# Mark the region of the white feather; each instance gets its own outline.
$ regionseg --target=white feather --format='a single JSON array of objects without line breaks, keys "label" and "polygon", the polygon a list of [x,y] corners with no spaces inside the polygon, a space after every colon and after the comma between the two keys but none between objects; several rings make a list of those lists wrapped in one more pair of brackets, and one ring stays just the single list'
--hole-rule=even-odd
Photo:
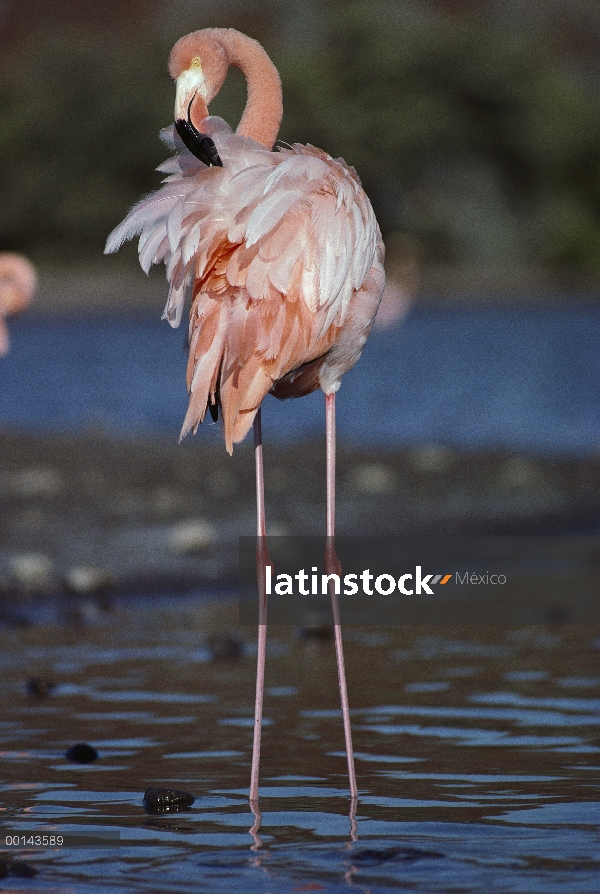
[{"label": "white feather", "polygon": [[292,205],[303,197],[303,193],[298,188],[282,192],[274,192],[267,194],[251,213],[246,229],[245,244],[249,247],[275,228]]},{"label": "white feather", "polygon": [[147,275],[151,267],[155,262],[158,250],[166,235],[164,227],[157,227],[153,229],[147,229],[143,231],[139,241],[138,249],[140,265]]},{"label": "white feather", "polygon": [[[232,134],[228,126],[219,119],[209,118],[210,129],[223,162],[223,168],[208,168],[190,154],[172,128],[166,128],[161,137],[179,153],[161,165],[160,170],[168,176],[160,189],[137,204],[107,239],[106,252],[116,251],[125,240],[140,234],[139,263],[147,273],[153,263],[165,262],[170,289],[164,315],[173,327],[179,325],[182,316],[186,291],[193,277],[200,279],[205,275],[207,260],[222,241],[257,249],[246,271],[245,287],[254,300],[272,300],[278,293],[285,296],[294,282],[298,284],[300,298],[311,312],[318,315],[318,338],[324,336],[331,325],[341,326],[347,317],[353,294],[362,287],[373,268],[379,236],[373,212],[354,174],[344,165],[310,147],[296,146],[291,150],[271,153],[252,140]],[[273,328],[279,330],[286,317],[280,310]],[[262,334],[261,350],[269,351]],[[282,235],[289,231],[289,241]]]}]

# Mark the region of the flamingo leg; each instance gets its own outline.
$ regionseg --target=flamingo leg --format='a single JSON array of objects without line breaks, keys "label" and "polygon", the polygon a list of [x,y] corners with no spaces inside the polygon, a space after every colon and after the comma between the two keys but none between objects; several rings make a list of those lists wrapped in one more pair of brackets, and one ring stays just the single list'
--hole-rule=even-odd
[{"label": "flamingo leg", "polygon": [[266,533],[261,421],[261,411],[260,406],[254,420],[254,436],[257,508],[257,546],[256,551],[257,577],[259,592],[259,613],[257,667],[253,746],[250,793],[250,803],[258,802],[259,774],[264,688],[267,630],[267,602],[265,569],[270,560],[266,544]]},{"label": "flamingo leg", "polygon": [[[326,420],[326,449],[327,505],[326,528],[327,541],[326,554],[326,573],[341,573],[341,567],[335,552],[335,469],[336,447],[335,412],[335,393],[325,394]],[[335,644],[338,675],[347,758],[350,792],[353,801],[357,800],[357,790],[346,679],[338,597],[332,582],[330,588],[334,626]]]}]

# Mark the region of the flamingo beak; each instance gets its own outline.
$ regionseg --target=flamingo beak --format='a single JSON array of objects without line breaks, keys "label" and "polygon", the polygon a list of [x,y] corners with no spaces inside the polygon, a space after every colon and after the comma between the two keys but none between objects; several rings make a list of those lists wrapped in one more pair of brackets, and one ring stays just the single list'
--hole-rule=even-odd
[{"label": "flamingo beak", "polygon": [[192,61],[191,66],[176,79],[175,124],[176,129],[182,141],[192,154],[208,166],[223,166],[213,140],[208,136],[200,132],[191,121],[192,105],[195,111],[194,117],[203,121],[208,115],[206,100],[208,94],[203,75],[200,60],[197,56]]},{"label": "flamingo beak", "polygon": [[[208,93],[204,79],[200,59],[195,56],[189,68],[180,74],[176,81],[175,121],[186,120],[192,103],[200,106],[200,114],[204,113],[201,120],[209,114],[206,103]],[[196,113],[194,117],[198,120]]]}]

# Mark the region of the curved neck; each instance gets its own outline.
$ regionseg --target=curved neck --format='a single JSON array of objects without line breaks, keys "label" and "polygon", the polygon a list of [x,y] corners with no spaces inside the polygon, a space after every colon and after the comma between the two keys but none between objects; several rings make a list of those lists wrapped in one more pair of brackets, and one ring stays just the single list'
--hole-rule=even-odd
[{"label": "curved neck", "polygon": [[283,114],[281,81],[277,70],[260,44],[256,41],[232,29],[227,29],[222,37],[229,63],[239,68],[245,76],[248,92],[247,102],[241,119],[236,131],[240,135],[252,138],[270,150],[276,140]]}]

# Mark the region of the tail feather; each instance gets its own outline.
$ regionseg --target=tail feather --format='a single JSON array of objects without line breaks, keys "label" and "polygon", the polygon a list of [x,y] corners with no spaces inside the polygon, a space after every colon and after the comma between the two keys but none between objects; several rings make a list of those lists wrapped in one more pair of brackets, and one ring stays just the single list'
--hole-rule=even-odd
[{"label": "tail feather", "polygon": [[244,287],[229,286],[223,290],[221,269],[230,261],[222,254],[211,263],[211,274],[197,290],[190,315],[190,348],[187,377],[190,398],[181,436],[198,427],[210,409],[212,419],[221,409],[226,447],[231,454],[234,444],[246,437],[262,400],[270,392],[280,399],[308,394],[320,387],[320,372],[339,330],[334,324],[323,337],[315,336],[311,310],[298,300],[290,300],[290,296],[255,300]]},{"label": "tail feather", "polygon": [[262,401],[273,385],[273,381],[260,363],[252,363],[245,366],[241,371],[238,381],[238,395],[243,395],[243,405],[240,399],[239,404],[239,410],[235,416],[231,415],[228,420],[228,424],[225,428],[225,437],[227,450],[231,453],[234,443],[238,443],[244,439],[250,429]]},{"label": "tail feather", "polygon": [[255,415],[262,401],[272,386],[273,381],[261,358],[254,354],[244,365],[234,356],[228,356],[230,346],[226,346],[223,362],[223,373],[220,380],[220,393],[226,448],[231,454],[234,444],[242,440],[250,429]]},{"label": "tail feather", "polygon": [[208,408],[214,420],[219,406],[223,420],[226,448],[231,454],[234,444],[243,439],[251,426],[258,407],[274,383],[269,371],[272,365],[254,350],[261,333],[260,315],[247,306],[247,296],[236,293],[232,295],[224,296],[201,292],[197,294],[191,311],[190,340],[187,380],[190,398],[180,437],[196,429],[204,419]]},{"label": "tail feather", "polygon": [[227,333],[227,315],[226,308],[218,302],[213,302],[213,307],[209,308],[200,323],[198,316],[192,312],[191,338],[187,374],[188,387],[190,398],[188,408],[181,431],[180,438],[184,437],[191,430],[195,431],[204,418],[209,403],[215,403],[224,346]]}]

